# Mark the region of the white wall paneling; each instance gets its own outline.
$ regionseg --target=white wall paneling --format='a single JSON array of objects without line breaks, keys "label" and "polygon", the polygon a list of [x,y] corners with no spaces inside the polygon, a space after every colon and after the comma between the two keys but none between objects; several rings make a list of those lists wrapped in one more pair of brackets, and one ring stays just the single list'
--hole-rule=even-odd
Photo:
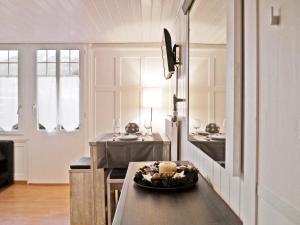
[{"label": "white wall paneling", "polygon": [[142,99],[144,88],[160,88],[161,92],[160,101],[161,99],[161,106],[153,108],[153,131],[164,132],[164,119],[168,112],[169,90],[169,82],[163,79],[163,75],[161,55],[159,47],[155,46],[147,48],[140,46],[133,47],[129,45],[121,47],[117,45],[104,46],[95,44],[92,48],[93,75],[91,85],[91,92],[92,100],[90,126],[94,127],[93,132],[89,137],[92,138],[103,132],[112,132],[114,129],[114,120],[123,132],[125,125],[129,122],[135,122],[139,124],[141,129],[144,129],[143,125],[145,118],[150,118],[150,108],[144,108]]},{"label": "white wall paneling", "polygon": [[[300,20],[299,15],[300,1],[296,0],[291,0],[287,1],[281,0],[267,0],[258,2],[259,14],[259,113],[259,139],[258,196],[258,217],[259,225],[272,224],[300,224],[300,166],[299,162],[300,156],[299,122],[300,116],[300,108],[299,99],[300,91],[299,87],[300,79],[299,73],[300,69],[299,57],[300,49]],[[280,12],[280,24],[276,26],[270,26],[270,16],[271,6]]]},{"label": "white wall paneling", "polygon": [[113,123],[115,116],[116,112],[115,108],[116,102],[116,93],[113,91],[106,91],[104,90],[100,91],[96,90],[95,95],[95,118],[94,122],[95,126],[95,133],[100,130],[103,132],[111,132],[113,127]]},{"label": "white wall paneling", "polygon": [[[190,97],[189,103],[193,106],[189,107],[196,110],[190,110],[189,114],[191,125],[196,120],[201,122],[202,128],[207,124],[211,122],[215,122],[219,125],[222,125],[224,120],[226,117],[226,51],[226,45],[201,45],[197,47],[194,45],[190,53],[190,66],[189,71],[190,75],[189,79]],[[190,131],[194,127],[189,127]]]}]

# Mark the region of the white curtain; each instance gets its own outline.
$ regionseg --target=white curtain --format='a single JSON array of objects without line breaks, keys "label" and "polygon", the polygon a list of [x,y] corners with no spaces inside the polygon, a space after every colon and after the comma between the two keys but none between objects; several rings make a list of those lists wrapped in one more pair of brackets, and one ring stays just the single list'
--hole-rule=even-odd
[{"label": "white curtain", "polygon": [[37,94],[38,98],[37,100],[38,102],[38,125],[44,126],[46,130],[50,132],[55,130],[57,126],[57,108],[56,81],[56,77],[52,76],[47,77],[45,76],[38,76]]},{"label": "white curtain", "polygon": [[60,123],[66,131],[72,131],[77,130],[75,129],[79,127],[79,103],[80,105],[79,98],[79,76],[64,76],[60,78],[60,97],[59,101],[60,107]]},{"label": "white curtain", "polygon": [[0,130],[8,131],[12,130],[14,125],[18,125],[18,93],[18,77],[10,77],[4,76],[6,77],[0,77]]}]

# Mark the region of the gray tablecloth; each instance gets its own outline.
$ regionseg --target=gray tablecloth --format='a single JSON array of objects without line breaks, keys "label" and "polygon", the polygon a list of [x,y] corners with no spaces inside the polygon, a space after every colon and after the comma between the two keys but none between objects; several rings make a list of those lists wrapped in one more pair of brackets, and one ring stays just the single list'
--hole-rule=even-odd
[{"label": "gray tablecloth", "polygon": [[189,135],[189,141],[199,148],[214,160],[217,161],[225,161],[225,155],[226,141],[224,140],[213,140],[211,139],[207,140],[206,137],[197,136]]},{"label": "gray tablecloth", "polygon": [[155,161],[163,159],[163,142],[161,136],[157,133],[153,133],[153,135],[145,137],[140,136],[137,140],[129,141],[122,141],[117,139],[114,134],[106,134],[101,136],[97,141],[97,156],[98,168],[128,168],[129,162],[148,161]]}]

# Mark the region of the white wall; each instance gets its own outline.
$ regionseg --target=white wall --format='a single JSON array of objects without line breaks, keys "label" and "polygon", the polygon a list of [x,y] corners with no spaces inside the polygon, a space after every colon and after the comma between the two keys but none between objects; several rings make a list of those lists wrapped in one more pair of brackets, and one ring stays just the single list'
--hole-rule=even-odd
[{"label": "white wall", "polygon": [[[300,106],[299,102],[300,90],[299,86],[300,82],[300,77],[299,73],[300,69],[300,21],[299,17],[300,1],[296,0],[263,0],[259,0],[259,35],[260,39],[259,46],[259,63],[260,67],[259,74],[260,90],[259,97],[260,101],[259,110],[260,117],[259,142],[259,191],[258,195],[259,211],[259,225],[293,225],[300,224],[300,166],[299,162],[300,156]],[[280,26],[270,26],[270,10],[273,5],[277,11],[280,7]]]},{"label": "white wall", "polygon": [[141,130],[145,130],[144,125],[144,120],[150,118],[150,108],[143,107],[143,89],[155,87],[161,89],[161,94],[160,99],[152,99],[152,100],[161,102],[160,106],[153,107],[153,132],[164,132],[164,119],[168,111],[169,82],[164,80],[162,62],[160,49],[158,45],[146,47],[140,47],[144,45],[98,45],[96,44],[91,47],[91,55],[92,69],[90,87],[90,96],[91,100],[89,117],[90,119],[90,130],[89,137],[94,138],[99,134],[105,132],[112,132],[114,129],[113,121],[117,121],[123,133],[125,125],[129,122],[135,122],[139,125]]}]

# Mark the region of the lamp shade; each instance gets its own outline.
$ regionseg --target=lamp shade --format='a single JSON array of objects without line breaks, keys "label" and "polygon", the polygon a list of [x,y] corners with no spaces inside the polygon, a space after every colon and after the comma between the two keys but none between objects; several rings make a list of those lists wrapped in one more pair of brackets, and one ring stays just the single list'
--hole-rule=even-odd
[{"label": "lamp shade", "polygon": [[161,88],[144,88],[143,91],[143,107],[160,107],[162,103],[162,92]]}]

